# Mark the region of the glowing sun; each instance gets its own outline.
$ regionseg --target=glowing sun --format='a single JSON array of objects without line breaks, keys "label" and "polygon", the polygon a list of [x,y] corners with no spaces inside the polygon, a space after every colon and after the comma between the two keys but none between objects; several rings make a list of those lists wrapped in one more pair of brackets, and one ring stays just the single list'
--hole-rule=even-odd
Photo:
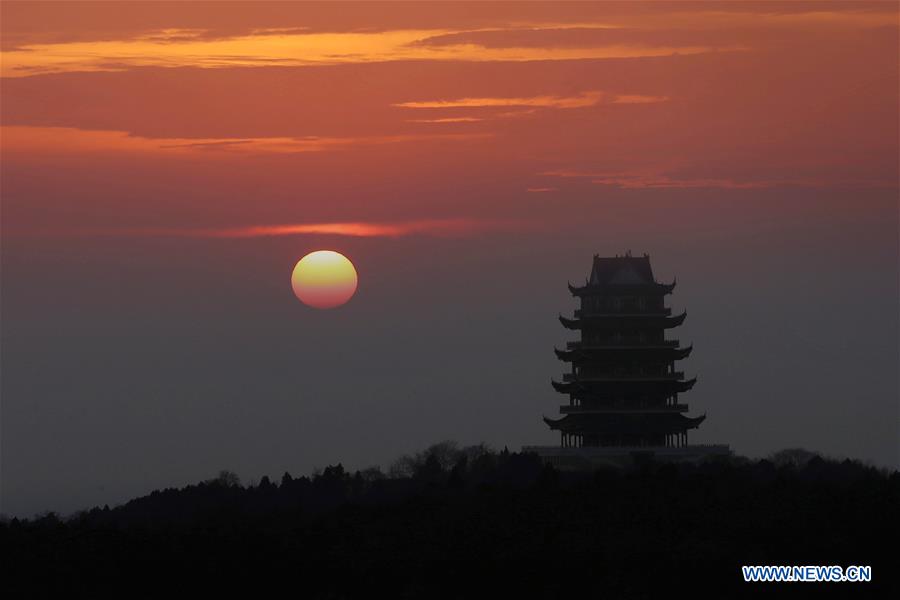
[{"label": "glowing sun", "polygon": [[308,306],[321,309],[333,308],[345,304],[354,294],[357,288],[358,280],[357,272],[351,261],[340,253],[328,250],[318,250],[305,255],[294,267],[291,280],[293,290],[298,299]]}]

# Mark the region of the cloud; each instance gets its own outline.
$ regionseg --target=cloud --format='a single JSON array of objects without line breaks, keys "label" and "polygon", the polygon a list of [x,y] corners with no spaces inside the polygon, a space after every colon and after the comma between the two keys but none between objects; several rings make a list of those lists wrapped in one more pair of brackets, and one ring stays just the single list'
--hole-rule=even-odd
[{"label": "cloud", "polygon": [[647,173],[643,174],[624,173],[595,176],[591,178],[591,183],[598,185],[606,185],[618,187],[622,189],[638,189],[677,188],[681,189],[696,188],[741,189],[750,189],[770,187],[779,183],[767,181],[736,181],[731,179],[713,178],[703,178],[681,179],[673,178],[668,175]]},{"label": "cloud", "polygon": [[414,235],[426,235],[444,237],[455,237],[510,226],[505,223],[459,218],[454,219],[434,219],[385,223],[355,222],[307,223],[257,226],[221,229],[167,230],[151,231],[149,235],[170,235],[192,237],[231,238],[250,238],[320,234],[356,237],[398,237]]},{"label": "cloud", "polygon": [[213,152],[237,154],[288,154],[330,151],[359,147],[428,141],[466,141],[491,137],[491,133],[441,133],[348,137],[321,137],[315,136],[297,137],[221,138],[150,138],[132,135],[122,131],[91,130],[63,127],[0,126],[0,144],[4,150],[13,153],[134,152],[171,153]]},{"label": "cloud", "polygon": [[[55,71],[92,69],[91,59],[105,55],[123,55],[134,64],[194,64],[217,55],[248,56],[253,40],[278,39],[267,56],[284,56],[297,63],[331,59],[390,60],[538,60],[536,50],[576,48],[579,53],[547,55],[572,59],[609,57],[609,47],[645,52],[662,45],[681,54],[714,41],[715,46],[735,44],[737,33],[782,27],[807,30],[897,27],[896,3],[724,3],[696,5],[657,2],[651,10],[635,4],[585,3],[562,6],[536,1],[517,6],[515,19],[510,19],[510,9],[490,4],[433,7],[428,3],[407,3],[397,6],[363,3],[350,11],[339,4],[318,6],[314,12],[299,3],[230,3],[215,11],[193,6],[166,7],[133,3],[125,10],[112,15],[107,6],[81,3],[56,5],[51,19],[40,4],[23,2],[4,5],[3,50],[29,50],[42,55],[37,62]],[[68,65],[52,64],[61,54],[73,59]],[[4,55],[4,61],[20,62],[22,55]],[[695,34],[722,32],[713,37]]]},{"label": "cloud", "polygon": [[[664,102],[670,98],[663,96],[639,95],[618,95],[598,90],[587,90],[574,95],[563,96],[559,95],[540,95],[524,97],[465,97],[453,99],[446,99],[402,102],[391,105],[397,107],[415,109],[480,108],[513,107],[521,107],[563,109],[570,109],[590,107],[600,104],[644,104]],[[503,113],[507,116],[518,116],[518,113]]]},{"label": "cloud", "polygon": [[530,193],[546,193],[550,192],[557,191],[558,188],[554,187],[530,187],[525,190]]},{"label": "cloud", "polygon": [[605,93],[601,91],[586,91],[574,96],[543,95],[527,97],[469,97],[447,100],[415,101],[397,103],[392,106],[420,109],[441,108],[474,108],[497,107],[544,107],[565,109],[586,107],[595,105],[604,97]]},{"label": "cloud", "polygon": [[524,221],[490,220],[467,218],[447,218],[388,222],[366,222],[362,221],[303,223],[207,228],[160,228],[156,227],[142,228],[58,228],[23,231],[7,230],[10,234],[59,237],[69,236],[82,237],[167,237],[209,239],[245,239],[313,235],[326,235],[367,238],[380,237],[392,238],[409,236],[454,237],[464,237],[492,231],[514,231],[532,228],[530,224]]},{"label": "cloud", "polygon": [[596,44],[585,47],[528,46],[516,47],[507,46],[489,47],[470,42],[447,45],[422,44],[422,40],[461,32],[447,29],[408,29],[379,31],[313,32],[295,28],[287,28],[280,30],[267,30],[230,37],[210,37],[201,31],[189,29],[164,29],[118,40],[73,40],[56,42],[22,43],[2,53],[1,76],[20,77],[38,74],[80,71],[115,71],[141,67],[181,67],[218,68],[313,65],[399,61],[464,61],[471,62],[504,61],[518,62],[653,57],[696,54],[731,49],[704,45],[656,45],[637,43]]},{"label": "cloud", "polygon": [[445,123],[466,123],[483,121],[485,119],[474,117],[448,117],[444,118],[424,119],[410,119],[406,122],[419,123],[434,123],[438,124]]},{"label": "cloud", "polygon": [[728,189],[732,190],[769,188],[790,186],[799,187],[823,187],[835,185],[846,185],[860,187],[894,187],[886,181],[862,179],[788,178],[743,179],[716,177],[678,177],[662,171],[640,171],[596,172],[572,170],[543,171],[540,175],[563,178],[572,178],[589,179],[591,184],[617,187],[623,189]]}]

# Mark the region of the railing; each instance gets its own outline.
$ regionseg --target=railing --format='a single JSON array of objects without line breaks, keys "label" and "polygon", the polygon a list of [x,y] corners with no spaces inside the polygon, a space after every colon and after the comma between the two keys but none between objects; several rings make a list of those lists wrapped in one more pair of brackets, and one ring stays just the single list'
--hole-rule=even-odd
[{"label": "railing", "polygon": [[571,341],[566,343],[566,349],[608,349],[633,348],[648,349],[664,347],[669,348],[679,347],[680,340],[671,340],[641,341],[637,339],[624,339],[619,341],[613,340],[609,340],[601,342],[594,342],[586,343],[583,341]]},{"label": "railing", "polygon": [[612,373],[598,374],[581,374],[567,373],[563,374],[563,382],[586,381],[631,381],[654,380],[678,380],[684,378],[684,371],[674,371],[676,372],[656,373],[630,373],[616,374]]},{"label": "railing", "polygon": [[671,316],[672,312],[672,308],[657,308],[653,309],[649,308],[644,310],[633,310],[612,312],[606,311],[586,309],[575,309],[574,314],[574,318],[589,317],[634,317],[657,316]]},{"label": "railing", "polygon": [[566,404],[559,407],[560,414],[583,413],[648,413],[671,412],[687,412],[689,409],[687,404],[662,405],[654,407],[638,406],[632,408],[617,406],[608,406],[586,407],[579,405],[574,405]]}]

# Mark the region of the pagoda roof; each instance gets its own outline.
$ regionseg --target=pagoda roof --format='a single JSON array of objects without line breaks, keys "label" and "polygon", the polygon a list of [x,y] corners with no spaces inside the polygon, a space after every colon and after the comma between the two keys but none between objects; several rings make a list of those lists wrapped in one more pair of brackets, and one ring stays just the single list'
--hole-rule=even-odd
[{"label": "pagoda roof", "polygon": [[542,418],[552,430],[557,430],[569,433],[588,433],[637,434],[656,433],[663,434],[681,432],[698,427],[706,418],[705,414],[698,417],[688,417],[676,412],[660,412],[658,413],[574,413],[566,415],[558,419]]},{"label": "pagoda roof", "polygon": [[591,285],[587,280],[583,286],[575,286],[568,284],[569,291],[575,296],[585,296],[611,294],[655,294],[664,295],[672,293],[676,285],[676,280],[667,284],[654,282],[637,285],[619,285],[613,286]]},{"label": "pagoda roof", "polygon": [[558,359],[566,362],[586,360],[612,355],[620,356],[627,355],[633,356],[639,354],[655,356],[665,360],[680,360],[685,358],[692,352],[692,345],[682,348],[667,346],[660,346],[594,347],[588,347],[566,350],[553,349]]},{"label": "pagoda roof", "polygon": [[695,385],[697,378],[695,377],[689,380],[663,379],[631,379],[558,382],[551,379],[551,385],[557,392],[576,395],[576,396],[593,395],[600,391],[609,392],[616,392],[621,390],[638,391],[641,387],[648,391],[678,392],[679,393],[689,391]]},{"label": "pagoda roof", "polygon": [[561,324],[568,329],[578,330],[583,328],[586,322],[596,328],[618,328],[626,324],[633,324],[634,326],[657,327],[668,329],[680,326],[686,318],[686,310],[679,315],[673,316],[664,316],[657,313],[641,314],[601,314],[589,315],[574,319],[570,319],[562,316],[558,317]]},{"label": "pagoda roof", "polygon": [[659,284],[654,278],[648,253],[641,256],[632,256],[629,252],[622,256],[606,257],[594,256],[591,272],[583,287],[568,286],[574,295],[578,295],[601,289],[607,289],[613,287],[620,291],[625,291],[629,288],[633,288],[637,291],[655,291],[663,293],[670,293],[676,284]]}]

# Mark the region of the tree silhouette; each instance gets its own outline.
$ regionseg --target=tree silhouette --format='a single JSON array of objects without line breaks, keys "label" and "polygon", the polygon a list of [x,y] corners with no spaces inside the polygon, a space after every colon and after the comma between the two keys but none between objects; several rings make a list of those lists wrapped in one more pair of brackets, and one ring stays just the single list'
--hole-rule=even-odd
[{"label": "tree silhouette", "polygon": [[441,443],[409,457],[410,475],[390,476],[375,468],[349,472],[339,463],[298,479],[284,473],[278,486],[264,476],[256,487],[242,487],[235,473],[223,470],[215,479],[179,489],[160,490],[117,507],[94,508],[64,520],[52,513],[0,522],[0,548],[4,549],[5,589],[23,597],[131,589],[186,580],[203,581],[204,591],[232,593],[240,581],[258,591],[259,582],[282,582],[287,573],[296,578],[296,591],[310,598],[346,598],[375,593],[393,581],[395,596],[449,598],[481,596],[560,597],[601,593],[612,597],[643,598],[670,595],[686,580],[694,597],[742,597],[763,588],[748,588],[739,576],[741,564],[871,564],[876,575],[863,591],[870,595],[896,593],[892,554],[885,551],[900,533],[900,475],[850,461],[837,461],[790,450],[769,460],[730,459],[696,464],[661,464],[649,461],[637,469],[566,472],[542,463],[536,455]]}]

